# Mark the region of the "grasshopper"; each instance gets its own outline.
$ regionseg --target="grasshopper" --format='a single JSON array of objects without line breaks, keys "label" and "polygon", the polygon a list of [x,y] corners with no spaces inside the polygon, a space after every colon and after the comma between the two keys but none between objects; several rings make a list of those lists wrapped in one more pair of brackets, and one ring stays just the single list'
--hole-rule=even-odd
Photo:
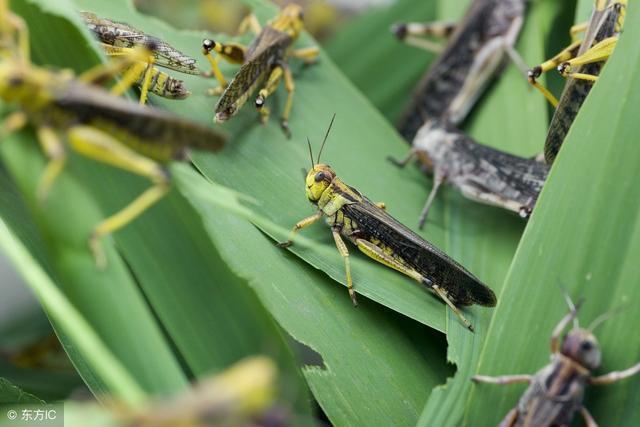
[{"label": "grasshopper", "polygon": [[141,88],[140,103],[145,103],[148,90],[159,96],[170,99],[186,99],[190,94],[183,81],[157,69],[155,65],[183,73],[194,75],[202,74],[195,64],[196,60],[179,51],[167,43],[155,37],[146,34],[126,24],[99,17],[90,12],[80,12],[86,26],[90,29],[100,42],[103,49],[108,56],[116,57],[130,54],[132,49],[138,46],[148,47],[153,54],[145,61],[133,64],[128,71],[136,75],[135,84]]},{"label": "grasshopper", "polygon": [[[582,403],[586,385],[601,385],[614,383],[640,373],[640,363],[623,371],[614,371],[601,376],[592,376],[592,372],[601,365],[601,351],[593,331],[607,316],[600,316],[586,329],[580,328],[577,321],[577,309],[567,297],[570,311],[555,327],[550,340],[551,362],[533,375],[514,375],[494,377],[476,375],[471,379],[475,382],[498,384],[528,383],[529,387],[519,400],[518,405],[507,414],[499,426],[523,426],[532,427],[555,426],[569,426],[576,412],[580,413],[588,427],[597,427],[596,422]],[[574,326],[560,342],[562,331],[574,320]]]},{"label": "grasshopper", "polygon": [[6,0],[0,0],[0,34],[2,42],[0,69],[0,100],[19,108],[9,115],[0,126],[0,130],[6,134],[24,127],[29,122],[35,126],[37,138],[49,160],[38,186],[38,199],[44,200],[56,178],[65,166],[67,155],[61,136],[65,137],[71,149],[89,158],[118,167],[150,179],[153,185],[122,210],[104,220],[95,227],[89,239],[89,244],[99,265],[106,263],[98,239],[125,226],[164,196],[170,189],[170,175],[164,164],[172,160],[185,158],[189,147],[205,150],[216,150],[222,147],[226,137],[216,131],[182,119],[169,113],[139,105],[117,96],[127,89],[133,79],[125,74],[124,78],[108,92],[92,84],[112,77],[132,64],[150,56],[148,51],[135,49],[131,55],[106,65],[100,65],[78,76],[69,71],[57,71],[33,65],[30,61],[27,27],[20,17],[8,11]]},{"label": "grasshopper", "polygon": [[309,144],[311,167],[305,176],[306,194],[309,201],[318,207],[318,211],[313,215],[298,222],[293,228],[291,238],[287,241],[279,244],[283,247],[291,246],[293,238],[297,232],[324,217],[332,232],[337,248],[344,260],[348,291],[354,305],[358,305],[352,281],[348,249],[341,236],[345,237],[367,256],[412,278],[442,299],[469,330],[473,331],[473,327],[456,306],[479,304],[485,306],[493,306],[497,303],[493,291],[462,266],[436,247],[419,236],[388,214],[384,203],[373,203],[354,188],[343,182],[329,165],[320,163],[320,157],[332,123],[333,118],[315,162]]},{"label": "grasshopper", "polygon": [[388,159],[398,166],[403,167],[411,160],[416,157],[420,158],[423,168],[434,176],[434,183],[420,216],[419,227],[423,228],[431,205],[441,185],[446,182],[457,188],[464,196],[472,200],[501,207],[517,213],[526,219],[531,213],[548,174],[549,166],[534,159],[519,157],[478,143],[446,121],[429,120],[419,129],[408,156],[401,160]]},{"label": "grasshopper", "polygon": [[[203,41],[203,52],[211,63],[212,73],[218,80],[223,91],[220,99],[215,108],[215,122],[224,122],[231,118],[241,108],[256,89],[260,88],[254,103],[259,112],[262,124],[267,122],[271,110],[265,106],[266,100],[276,89],[283,78],[288,95],[281,118],[281,126],[286,135],[290,137],[288,122],[292,106],[295,87],[293,77],[287,62],[290,57],[303,59],[307,63],[315,63],[320,51],[316,46],[293,50],[292,46],[298,38],[303,29],[303,12],[300,6],[290,3],[282,9],[278,15],[262,29],[254,15],[249,15],[240,26],[241,34],[251,28],[256,36],[248,47],[236,44],[223,45],[209,39]],[[229,62],[242,64],[232,81],[228,85],[218,67],[217,57],[212,56],[213,51]]]},{"label": "grasshopper", "polygon": [[[420,127],[426,120],[446,118],[456,125],[464,119],[491,79],[504,64],[505,52],[522,70],[527,69],[513,47],[523,23],[525,7],[525,0],[474,0],[465,15],[459,23],[404,23],[393,26],[392,31],[398,38],[416,46],[441,53],[415,90],[413,98],[405,110],[397,126],[400,132],[408,141],[412,140]],[[417,36],[426,36],[448,37],[448,42],[444,49]]]},{"label": "grasshopper", "polygon": [[[556,107],[544,146],[544,156],[547,163],[553,163],[570,127],[602,69],[607,58],[611,55],[616,44],[624,22],[627,0],[614,1],[610,0],[597,0],[589,22],[574,26],[570,31],[573,39],[581,31],[585,32],[583,40],[576,40],[569,46],[547,61],[529,70],[528,75],[529,81],[542,92],[545,97]],[[566,83],[559,101],[545,88],[538,83],[537,79],[541,74],[556,67],[562,76],[571,77]]]}]

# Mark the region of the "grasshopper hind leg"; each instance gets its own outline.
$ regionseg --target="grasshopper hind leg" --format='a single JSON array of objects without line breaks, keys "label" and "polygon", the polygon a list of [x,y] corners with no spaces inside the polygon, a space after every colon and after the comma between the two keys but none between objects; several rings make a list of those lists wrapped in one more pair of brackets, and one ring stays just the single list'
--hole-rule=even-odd
[{"label": "grasshopper hind leg", "polygon": [[116,231],[125,226],[135,219],[164,196],[170,189],[170,178],[167,170],[156,162],[133,151],[108,134],[90,126],[76,126],[69,129],[67,134],[70,145],[75,151],[84,156],[131,172],[148,178],[152,181],[153,185],[131,202],[127,206],[98,224],[93,230],[89,239],[89,245],[99,267],[105,267],[106,259],[100,244],[100,238]]},{"label": "grasshopper hind leg", "polygon": [[417,281],[417,282],[426,286],[448,305],[451,309],[470,332],[474,330],[472,325],[464,316],[448,297],[446,291],[434,284],[415,270],[397,260],[383,250],[379,247],[368,241],[363,239],[356,239],[355,242],[361,252],[373,259],[410,277]]}]

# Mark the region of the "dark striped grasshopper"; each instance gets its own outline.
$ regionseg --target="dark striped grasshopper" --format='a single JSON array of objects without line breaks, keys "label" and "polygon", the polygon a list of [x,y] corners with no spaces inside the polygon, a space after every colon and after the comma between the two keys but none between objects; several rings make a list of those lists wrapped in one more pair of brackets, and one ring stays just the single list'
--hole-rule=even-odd
[{"label": "dark striped grasshopper", "polygon": [[433,36],[448,37],[448,42],[435,62],[415,89],[413,98],[405,110],[397,126],[400,132],[407,140],[411,141],[422,124],[429,119],[447,119],[456,125],[463,120],[498,70],[502,68],[506,53],[522,70],[527,69],[513,47],[523,23],[525,7],[525,0],[474,0],[465,15],[459,23],[411,23],[397,24],[391,29],[397,37],[410,43],[434,51],[440,51],[437,46],[417,36]]},{"label": "dark striped grasshopper", "polygon": [[441,185],[446,182],[455,187],[466,197],[475,201],[501,207],[517,213],[525,219],[531,214],[548,173],[550,167],[533,159],[516,156],[478,143],[449,123],[433,120],[427,122],[420,128],[413,141],[412,148],[408,156],[400,161],[390,158],[394,164],[403,167],[412,159],[416,157],[420,159],[423,169],[434,176],[434,183],[420,216],[419,227],[423,228],[431,205]]},{"label": "dark striped grasshopper", "polygon": [[[573,26],[570,32],[573,37],[581,31],[585,32],[584,39],[575,41],[552,58],[533,68],[529,72],[529,81],[542,92],[545,97],[556,107],[544,146],[544,156],[547,163],[552,164],[578,112],[592,88],[606,61],[613,51],[624,23],[627,0],[596,0],[590,20],[586,23]],[[569,77],[566,83],[559,101],[545,88],[538,83],[537,79],[541,74],[556,67],[562,76]]]},{"label": "dark striped grasshopper", "polygon": [[[290,57],[303,59],[307,63],[315,63],[320,52],[317,47],[310,47],[293,50],[292,46],[303,30],[303,12],[300,6],[293,4],[287,4],[278,15],[263,28],[252,14],[248,16],[241,25],[240,32],[245,32],[250,28],[256,33],[256,37],[247,48],[238,44],[221,44],[209,39],[203,40],[203,52],[212,64],[212,73],[220,83],[220,88],[224,90],[215,109],[215,122],[225,122],[236,114],[254,92],[260,89],[254,103],[260,114],[262,124],[266,123],[271,112],[265,105],[266,100],[277,88],[283,78],[288,95],[281,117],[281,126],[286,135],[290,136],[288,122],[291,111],[295,86],[293,77],[287,62]],[[218,67],[218,59],[212,55],[213,51],[229,62],[242,64],[232,81],[228,85]]]},{"label": "dark striped grasshopper", "polygon": [[145,47],[150,49],[152,54],[147,60],[135,63],[126,70],[140,90],[140,103],[145,103],[148,91],[165,98],[172,99],[185,99],[190,93],[183,82],[158,69],[157,66],[187,74],[196,75],[202,74],[195,64],[196,60],[179,51],[167,43],[126,24],[99,17],[90,12],[80,12],[87,26],[99,40],[103,49],[108,56],[119,57],[131,54],[131,50],[136,47]]},{"label": "dark striped grasshopper", "polygon": [[32,65],[29,59],[29,44],[26,24],[19,17],[8,10],[6,0],[0,0],[0,39],[2,43],[0,50],[0,98],[8,105],[18,108],[2,122],[1,129],[4,135],[22,128],[29,122],[35,126],[37,137],[49,160],[38,186],[38,199],[44,200],[56,178],[64,168],[67,158],[67,149],[61,138],[63,134],[71,149],[87,157],[131,172],[149,178],[153,185],[123,209],[104,220],[95,227],[89,239],[90,246],[99,264],[104,265],[105,261],[98,239],[127,225],[170,191],[170,175],[164,164],[172,160],[186,158],[188,148],[216,150],[222,147],[226,138],[219,132],[182,119],[174,115],[134,103],[117,96],[128,88],[125,76],[109,93],[93,83],[106,81],[133,64],[146,60],[151,53],[141,48],[134,49],[131,55],[106,65],[100,65],[78,76],[68,71],[58,71]]},{"label": "dark striped grasshopper", "polygon": [[479,304],[485,306],[493,306],[497,303],[493,291],[462,266],[436,247],[422,238],[388,214],[383,203],[373,203],[354,188],[340,180],[330,166],[320,163],[320,157],[330,129],[330,125],[315,163],[314,162],[310,142],[311,167],[306,175],[306,194],[309,201],[318,207],[318,211],[313,215],[300,221],[293,227],[291,239],[279,245],[283,247],[291,246],[293,237],[298,231],[316,222],[324,216],[331,229],[337,248],[344,260],[348,291],[354,305],[358,305],[352,281],[348,249],[341,236],[345,237],[355,245],[363,253],[373,259],[408,276],[427,288],[445,302],[467,328],[473,331],[473,327],[456,306]]},{"label": "dark striped grasshopper", "polygon": [[[592,372],[601,365],[601,351],[596,338],[593,334],[594,329],[607,318],[606,314],[598,318],[586,329],[580,328],[577,321],[577,307],[567,298],[571,310],[555,327],[550,340],[551,362],[533,375],[513,375],[494,377],[476,375],[471,379],[475,382],[498,384],[528,383],[529,386],[520,399],[516,407],[510,411],[502,421],[500,426],[525,426],[530,427],[569,426],[576,412],[580,413],[588,427],[597,427],[596,423],[586,408],[582,405],[585,389],[589,385],[601,385],[614,383],[640,373],[640,363],[623,371],[614,371],[601,376],[592,377]],[[574,326],[559,342],[563,330],[574,320]]]}]

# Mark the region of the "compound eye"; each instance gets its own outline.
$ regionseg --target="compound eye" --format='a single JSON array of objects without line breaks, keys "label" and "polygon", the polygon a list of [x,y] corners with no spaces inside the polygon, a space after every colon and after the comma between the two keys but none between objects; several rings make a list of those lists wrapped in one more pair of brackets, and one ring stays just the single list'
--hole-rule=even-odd
[{"label": "compound eye", "polygon": [[300,20],[304,20],[304,13],[301,9],[299,12],[299,18]]},{"label": "compound eye", "polygon": [[320,182],[324,180],[326,176],[324,172],[318,172],[315,176],[314,178],[315,182]]},{"label": "compound eye", "polygon": [[581,343],[581,350],[585,351],[586,352],[591,350],[592,348],[593,350],[593,343],[592,343],[589,341],[585,341]]}]

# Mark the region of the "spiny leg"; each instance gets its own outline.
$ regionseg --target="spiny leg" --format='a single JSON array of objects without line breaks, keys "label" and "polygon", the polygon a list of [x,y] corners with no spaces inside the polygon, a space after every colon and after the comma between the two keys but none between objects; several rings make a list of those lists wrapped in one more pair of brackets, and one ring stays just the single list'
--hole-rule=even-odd
[{"label": "spiny leg", "polygon": [[440,173],[434,173],[434,180],[432,189],[430,192],[423,208],[420,215],[418,225],[419,229],[423,229],[431,206],[437,194],[440,187],[445,180],[445,176]]},{"label": "spiny leg", "polygon": [[408,23],[399,23],[392,26],[391,31],[398,39],[409,45],[423,49],[435,53],[440,53],[444,47],[441,44],[435,43],[420,37],[428,36],[438,38],[447,39],[456,29],[458,23],[452,22],[434,22],[424,23],[410,22]]},{"label": "spiny leg", "polygon": [[579,410],[581,415],[583,418],[587,427],[598,427],[598,425],[594,418],[591,415],[587,409],[583,406],[581,406]]},{"label": "spiny leg", "polygon": [[321,219],[323,215],[323,212],[319,210],[315,214],[301,220],[295,224],[291,232],[290,238],[286,241],[278,243],[278,246],[285,248],[289,246],[293,243],[293,239],[300,230],[309,226]]},{"label": "spiny leg", "polygon": [[[6,2],[3,2],[2,9],[3,7],[0,25],[6,33],[2,36],[7,38],[3,40],[3,44],[6,42],[9,46],[5,47],[10,49],[13,47],[14,41],[14,31],[18,41],[18,59],[24,64],[30,64],[30,54],[29,31],[25,21],[19,16],[11,12]],[[8,24],[10,28],[4,28]]]},{"label": "spiny leg", "polygon": [[605,39],[597,43],[581,55],[564,62],[558,66],[558,70],[562,76],[592,81],[596,81],[598,77],[594,75],[573,72],[572,69],[578,66],[604,61],[610,57],[617,43],[618,37],[614,36]]},{"label": "spiny leg", "polygon": [[605,384],[610,384],[622,380],[640,373],[640,363],[639,363],[625,370],[621,371],[614,371],[604,375],[596,377],[593,377],[588,381],[592,384],[602,385]]},{"label": "spiny leg", "polygon": [[338,250],[344,261],[348,292],[354,306],[357,306],[356,294],[353,287],[348,250],[345,244],[340,235],[340,231],[334,228],[333,227],[332,232],[336,246]]},{"label": "spiny leg", "polygon": [[517,383],[530,383],[533,379],[532,375],[523,374],[521,375],[508,375],[492,377],[493,376],[478,375],[474,375],[471,380],[478,383],[488,383],[492,384],[505,385]]},{"label": "spiny leg", "polygon": [[582,22],[582,23],[571,26],[569,32],[572,42],[578,41],[577,35],[581,33],[585,32],[589,24],[588,22]]},{"label": "spiny leg", "polygon": [[269,108],[264,105],[268,96],[272,94],[276,90],[281,79],[283,75],[283,68],[280,66],[275,66],[271,72],[265,85],[259,92],[257,98],[256,96],[255,105],[258,110],[260,114],[260,119],[261,123],[265,124],[267,123],[270,112]]},{"label": "spiny leg", "polygon": [[112,233],[127,225],[160,199],[170,190],[170,178],[166,169],[156,162],[133,151],[108,134],[90,126],[76,126],[69,129],[68,138],[71,147],[80,154],[93,159],[131,172],[149,178],[153,185],[122,209],[104,220],[95,227],[89,239],[89,244],[98,265],[102,267],[107,263],[99,241],[101,237]]},{"label": "spiny leg", "polygon": [[50,159],[40,179],[37,189],[37,197],[40,203],[44,202],[55,180],[63,169],[66,162],[66,156],[65,147],[53,128],[46,126],[42,126],[37,129],[37,138],[43,150],[49,159]]},{"label": "spiny leg", "polygon": [[289,53],[289,56],[298,59],[302,59],[306,65],[311,65],[316,63],[318,59],[319,55],[319,48],[314,46],[310,47],[302,48],[294,50]]},{"label": "spiny leg", "polygon": [[292,106],[293,101],[293,97],[295,89],[295,85],[292,74],[288,66],[283,66],[284,74],[284,80],[285,88],[287,92],[287,98],[281,119],[281,127],[285,133],[286,137],[291,139],[291,133],[289,127],[289,118]]}]

